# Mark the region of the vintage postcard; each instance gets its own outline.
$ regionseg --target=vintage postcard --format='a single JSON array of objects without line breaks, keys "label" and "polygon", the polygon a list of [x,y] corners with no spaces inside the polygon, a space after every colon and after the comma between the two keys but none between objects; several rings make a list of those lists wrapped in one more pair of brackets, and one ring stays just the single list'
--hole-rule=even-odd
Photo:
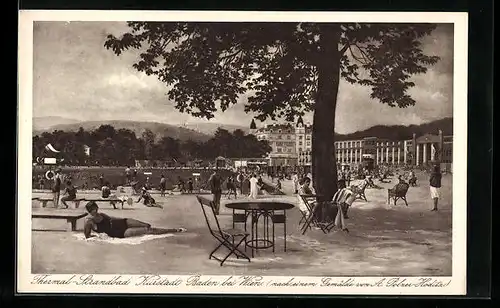
[{"label": "vintage postcard", "polygon": [[22,293],[271,294],[316,295],[462,295],[466,292],[467,66],[468,17],[466,13],[353,12],[79,11],[19,11],[18,193],[17,206],[17,292]]}]

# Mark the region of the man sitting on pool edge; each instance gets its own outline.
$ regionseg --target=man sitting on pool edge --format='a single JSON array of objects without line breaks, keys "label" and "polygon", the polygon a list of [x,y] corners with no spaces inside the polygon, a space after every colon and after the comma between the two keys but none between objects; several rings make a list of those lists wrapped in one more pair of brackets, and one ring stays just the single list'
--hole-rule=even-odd
[{"label": "man sitting on pool edge", "polygon": [[160,235],[161,234],[185,232],[186,228],[174,228],[168,229],[152,227],[150,224],[137,220],[129,218],[118,218],[109,216],[106,214],[98,212],[99,206],[93,201],[86,204],[86,209],[89,215],[86,219],[84,227],[84,234],[86,238],[93,237],[92,232],[93,231],[97,233],[106,233],[108,236],[116,238],[125,238],[150,234]]}]

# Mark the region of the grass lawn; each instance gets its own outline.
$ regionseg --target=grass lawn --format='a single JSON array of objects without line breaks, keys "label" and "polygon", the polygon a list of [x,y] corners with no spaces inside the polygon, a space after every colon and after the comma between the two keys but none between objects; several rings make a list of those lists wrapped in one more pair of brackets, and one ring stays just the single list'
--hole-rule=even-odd
[{"label": "grass lawn", "polygon": [[[209,253],[217,244],[209,233],[199,205],[194,195],[179,195],[162,198],[154,196],[165,208],[147,208],[139,203],[116,210],[105,204],[101,205],[101,211],[113,216],[134,218],[148,222],[159,227],[184,227],[189,231],[164,238],[151,240],[137,245],[115,244],[79,240],[73,232],[65,232],[66,221],[38,220],[34,218],[32,228],[39,231],[32,231],[32,273],[155,274],[172,275],[176,274],[233,275],[338,276],[429,276],[452,275],[452,210],[451,175],[444,175],[439,212],[430,212],[432,204],[429,194],[427,175],[420,174],[418,187],[411,187],[408,193],[409,208],[405,206],[403,201],[399,201],[397,206],[386,204],[387,188],[395,186],[395,181],[383,185],[384,189],[368,189],[366,193],[369,202],[359,200],[355,202],[349,214],[348,226],[351,233],[333,232],[325,235],[319,230],[312,230],[302,236],[298,229],[300,213],[295,209],[287,211],[287,251],[283,252],[283,228],[277,225],[276,232],[277,236],[276,251],[266,250],[258,252],[251,262],[231,259],[221,267],[217,261],[208,259]],[[223,207],[227,199],[223,198],[219,219],[223,226],[231,227],[231,211]],[[291,185],[286,180],[283,186],[287,196],[262,196],[296,203],[296,196],[291,195]],[[83,219],[79,221],[77,234],[82,232]],[[39,206],[34,202],[33,207]]]}]

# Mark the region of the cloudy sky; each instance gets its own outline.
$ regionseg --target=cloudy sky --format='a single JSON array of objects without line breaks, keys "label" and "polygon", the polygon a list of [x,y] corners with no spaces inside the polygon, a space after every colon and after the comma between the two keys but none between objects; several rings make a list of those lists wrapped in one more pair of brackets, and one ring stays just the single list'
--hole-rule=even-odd
[{"label": "cloudy sky", "polygon": [[[126,52],[119,57],[103,47],[106,36],[111,33],[118,36],[129,30],[124,22],[86,22],[35,22],[34,27],[34,74],[33,105],[34,117],[57,116],[80,120],[128,120],[151,121],[175,124],[207,122],[187,115],[177,112],[166,96],[166,87],[154,77],[141,74],[133,69],[132,65],[137,58],[137,53],[133,51]],[[368,87],[354,86],[341,81],[338,99],[336,129],[337,133],[349,133],[380,124],[397,124],[408,125],[421,123],[452,116],[452,93],[453,25],[441,25],[424,42],[425,52],[440,56],[441,60],[424,75],[419,75],[414,78],[416,85],[410,92],[417,102],[416,106],[403,109],[389,107],[370,99]],[[238,125],[250,122],[252,117],[243,111],[246,98],[241,98],[241,103],[235,105],[225,112],[217,114],[210,122]]]}]

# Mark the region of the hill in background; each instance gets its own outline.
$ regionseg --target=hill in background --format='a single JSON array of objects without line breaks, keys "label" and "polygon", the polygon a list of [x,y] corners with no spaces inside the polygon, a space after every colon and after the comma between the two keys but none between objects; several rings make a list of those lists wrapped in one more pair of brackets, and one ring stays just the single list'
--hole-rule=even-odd
[{"label": "hill in background", "polygon": [[400,125],[386,126],[382,125],[374,126],[365,130],[356,132],[349,134],[337,134],[337,140],[351,140],[362,139],[368,137],[375,137],[392,140],[407,140],[412,139],[413,133],[415,133],[417,137],[427,133],[434,134],[438,134],[439,129],[443,131],[443,135],[453,135],[453,118],[446,118],[419,125],[414,125],[404,126]]},{"label": "hill in background", "polygon": [[66,124],[59,124],[51,126],[43,130],[34,130],[34,134],[38,134],[44,131],[48,131],[51,132],[55,130],[72,131],[77,131],[81,126],[85,131],[90,131],[96,129],[102,125],[110,125],[117,129],[128,129],[134,132],[137,137],[141,137],[142,133],[147,129],[151,130],[157,137],[161,137],[166,136],[181,140],[205,141],[211,138],[211,136],[191,129],[162,123],[152,122],[125,121],[117,120],[112,120],[110,121],[89,121]]},{"label": "hill in background", "polygon": [[[35,135],[45,131],[61,130],[72,131],[77,131],[81,126],[86,130],[92,130],[97,128],[101,125],[108,124],[113,126],[117,129],[125,128],[134,131],[139,138],[145,130],[149,129],[158,136],[166,136],[182,140],[206,141],[211,138],[217,129],[220,127],[232,132],[236,129],[240,129],[249,134],[249,127],[243,126],[219,124],[220,123],[193,123],[180,126],[154,122],[120,121],[121,120],[103,121],[91,121],[79,122],[76,120],[57,117],[33,118],[33,132]],[[390,126],[380,125],[371,127],[365,130],[347,134],[336,134],[336,141],[362,139],[366,137],[377,137],[392,140],[407,140],[412,138],[413,133],[417,133],[417,137],[426,133],[437,134],[439,130],[442,130],[444,135],[453,135],[453,118],[446,118],[419,125],[411,125],[407,126],[399,125],[394,125]]]}]

